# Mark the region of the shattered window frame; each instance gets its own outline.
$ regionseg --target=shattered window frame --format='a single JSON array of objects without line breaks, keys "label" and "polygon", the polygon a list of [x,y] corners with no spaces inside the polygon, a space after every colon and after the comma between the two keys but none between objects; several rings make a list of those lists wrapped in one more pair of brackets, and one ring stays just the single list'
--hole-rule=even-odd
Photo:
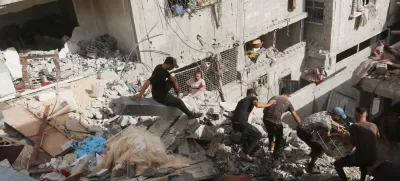
[{"label": "shattered window frame", "polygon": [[308,15],[306,19],[306,22],[321,25],[323,25],[324,19],[324,2],[320,2],[311,0],[307,0],[305,8],[306,8],[306,12],[308,12]]}]

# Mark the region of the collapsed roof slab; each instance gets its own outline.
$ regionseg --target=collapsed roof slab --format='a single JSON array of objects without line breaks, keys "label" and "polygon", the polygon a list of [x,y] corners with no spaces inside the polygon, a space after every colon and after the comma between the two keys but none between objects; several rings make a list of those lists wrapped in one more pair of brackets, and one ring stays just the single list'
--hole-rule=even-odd
[{"label": "collapsed roof slab", "polygon": [[356,87],[358,90],[367,92],[375,94],[379,96],[380,96],[391,99],[395,101],[400,101],[400,82],[397,83],[383,80],[370,78],[364,77],[357,85]]},{"label": "collapsed roof slab", "polygon": [[137,99],[133,99],[130,97],[122,97],[120,98],[112,101],[113,104],[117,104],[115,105],[122,108],[120,114],[123,115],[148,116],[181,116],[182,112],[178,109],[174,107],[168,106],[163,105],[159,103],[152,98],[143,98],[139,100]]}]

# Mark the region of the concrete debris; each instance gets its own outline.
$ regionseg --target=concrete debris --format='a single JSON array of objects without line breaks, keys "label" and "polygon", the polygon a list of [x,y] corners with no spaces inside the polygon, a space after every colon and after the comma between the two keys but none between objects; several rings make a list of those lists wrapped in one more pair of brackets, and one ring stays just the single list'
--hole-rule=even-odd
[{"label": "concrete debris", "polygon": [[2,85],[2,87],[0,90],[0,97],[3,97],[12,94],[16,92],[16,90],[12,81],[12,80],[11,76],[6,66],[5,62],[0,59],[0,85]]},{"label": "concrete debris", "polygon": [[169,128],[166,132],[161,138],[163,142],[166,149],[172,151],[176,149],[179,145],[181,143],[189,136],[194,132],[200,127],[200,125],[198,121],[194,119],[189,120],[187,116],[183,114],[177,121],[173,126]]},{"label": "concrete debris", "polygon": [[7,49],[3,52],[5,63],[10,73],[13,78],[13,80],[17,79],[22,78],[22,66],[20,62],[20,58],[15,48],[12,47]]}]

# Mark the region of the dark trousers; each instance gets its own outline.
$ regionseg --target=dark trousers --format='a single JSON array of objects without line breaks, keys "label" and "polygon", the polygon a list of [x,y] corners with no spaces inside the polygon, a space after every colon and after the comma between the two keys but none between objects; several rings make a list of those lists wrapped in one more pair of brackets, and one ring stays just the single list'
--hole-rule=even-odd
[{"label": "dark trousers", "polygon": [[263,121],[268,134],[268,138],[270,143],[275,141],[274,153],[277,154],[281,152],[279,152],[280,150],[282,145],[283,137],[283,128],[282,124],[276,124],[270,121],[264,119]]},{"label": "dark trousers", "polygon": [[309,155],[311,157],[318,157],[322,156],[323,150],[323,148],[321,144],[315,139],[313,135],[309,133],[302,128],[301,127],[297,127],[297,136],[308,145],[311,149],[312,150]]},{"label": "dark trousers", "polygon": [[262,135],[260,131],[255,127],[247,122],[241,122],[233,121],[233,129],[242,133],[242,137],[245,136],[247,137],[247,142],[245,146],[243,146],[243,152],[246,154],[248,154],[252,152],[255,147],[256,147],[258,142],[262,137]]},{"label": "dark trousers", "polygon": [[[339,176],[342,181],[346,181],[348,180],[345,173],[343,169],[343,167],[360,167],[361,177],[361,181],[365,181],[367,173],[367,168],[368,166],[372,166],[374,164],[368,164],[362,163],[359,161],[357,161],[354,155],[350,155],[343,157],[335,161],[334,164],[336,170]],[[367,151],[366,149],[365,151]]]},{"label": "dark trousers", "polygon": [[[193,111],[192,113],[186,106],[182,100],[172,95],[168,92],[161,95],[154,94],[154,90],[153,92],[153,96],[154,100],[155,100],[161,104],[168,106],[170,106],[175,107],[179,109],[183,112],[188,116],[189,116],[193,115]],[[166,85],[164,86],[168,87],[165,89],[169,91],[173,86],[173,85],[170,81],[166,81]]]}]

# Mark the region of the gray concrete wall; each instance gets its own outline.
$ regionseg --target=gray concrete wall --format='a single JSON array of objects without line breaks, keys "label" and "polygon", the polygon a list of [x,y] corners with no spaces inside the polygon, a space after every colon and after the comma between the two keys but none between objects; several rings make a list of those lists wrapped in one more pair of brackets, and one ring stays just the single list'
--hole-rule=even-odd
[{"label": "gray concrete wall", "polygon": [[100,12],[103,17],[102,17],[106,27],[106,32],[117,39],[118,42],[117,47],[124,51],[129,51],[136,41],[136,37],[134,33],[134,28],[133,24],[132,13],[130,4],[130,0],[111,1],[109,0],[98,0],[100,7]]},{"label": "gray concrete wall", "polygon": [[335,0],[333,8],[334,9],[332,39],[330,52],[337,54],[362,42],[378,34],[383,31],[386,27],[386,22],[387,16],[395,12],[388,12],[390,3],[390,0],[378,0],[376,6],[376,13],[369,13],[367,24],[364,26],[360,26],[357,30],[356,25],[356,19],[349,19],[351,12],[351,7],[352,1],[346,0]]},{"label": "gray concrete wall", "polygon": [[305,21],[305,39],[309,42],[316,42],[315,46],[323,50],[327,50],[329,51],[331,46],[332,30],[334,15],[334,0],[315,0],[316,2],[320,2],[324,3],[324,18],[323,23],[317,23],[306,20]]},{"label": "gray concrete wall", "polygon": [[[315,112],[321,111],[325,111],[329,100],[330,92],[335,91],[344,94],[357,100],[359,99],[359,91],[351,86],[351,78],[355,70],[361,62],[365,60],[370,54],[372,48],[367,48],[352,56],[347,58],[340,62],[336,64],[336,71],[346,67],[345,69],[322,83],[318,85],[311,84],[303,88],[295,93],[291,95],[290,100],[295,107],[296,111],[303,120],[306,117]],[[290,113],[286,113],[283,120],[291,126],[295,126],[295,122]]]},{"label": "gray concrete wall", "polygon": [[[301,68],[305,61],[305,42],[301,42],[286,49],[281,56],[277,58],[275,63],[271,64],[270,65],[271,59],[262,56],[262,55],[258,58],[257,63],[245,69],[239,70],[242,76],[241,84],[234,83],[224,86],[224,89],[230,91],[225,91],[226,96],[229,101],[235,102],[240,100],[240,98],[244,96],[248,87],[253,85],[253,83],[258,81],[259,77],[266,75],[268,76],[268,84],[264,86],[259,86],[258,91],[259,96],[260,94],[260,101],[268,101],[272,97],[279,94],[279,79],[288,75],[291,74],[292,80],[298,80],[300,76],[301,72]],[[241,58],[240,61],[244,61]]]},{"label": "gray concrete wall", "polygon": [[132,20],[132,13],[130,4],[129,0],[116,1],[100,0],[73,0],[78,22],[81,30],[86,40],[90,40],[99,36],[103,34],[107,33],[113,36],[117,39],[118,43],[118,48],[124,51],[129,51],[135,42],[136,44],[136,38],[134,32],[134,28]]},{"label": "gray concrete wall", "polygon": [[[218,53],[233,47],[236,42],[239,46],[245,42],[254,39],[275,29],[287,26],[289,19],[289,25],[306,17],[304,10],[303,0],[297,0],[297,9],[291,13],[287,11],[288,1],[276,0],[226,0],[222,1],[222,13],[219,26],[217,26],[213,10],[214,6],[207,7],[198,10],[190,15],[186,13],[181,17],[166,17],[166,7],[163,0],[137,0],[132,2],[132,11],[136,29],[136,33],[139,40],[143,39],[154,25],[156,25],[154,29],[149,35],[150,36],[159,34],[163,35],[140,44],[139,50],[155,50],[167,53],[177,58],[181,66],[188,65],[197,61],[208,57],[213,53]],[[162,62],[166,55],[155,53],[142,52],[140,55],[141,61],[153,67]],[[199,42],[198,37],[202,39],[203,45]]]}]

